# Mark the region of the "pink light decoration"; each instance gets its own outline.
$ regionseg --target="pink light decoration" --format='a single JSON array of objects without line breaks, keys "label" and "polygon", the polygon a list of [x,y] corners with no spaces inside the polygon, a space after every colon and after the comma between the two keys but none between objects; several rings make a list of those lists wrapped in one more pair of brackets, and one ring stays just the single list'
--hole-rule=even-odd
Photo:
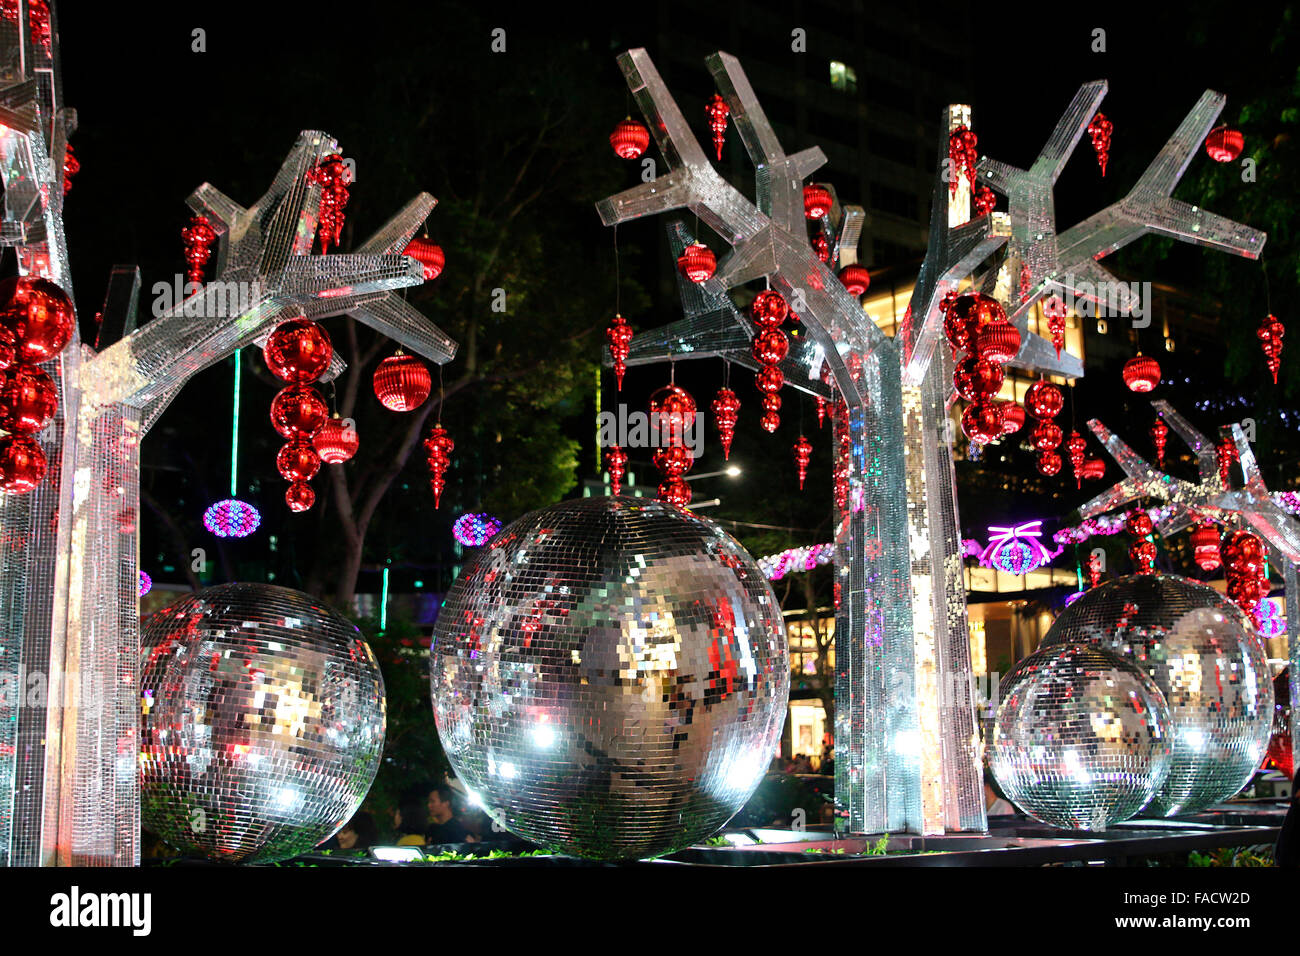
[{"label": "pink light decoration", "polygon": [[261,523],[261,514],[254,506],[235,499],[226,499],[215,503],[206,510],[203,517],[204,526],[211,532],[219,537],[243,538],[253,533]]},{"label": "pink light decoration", "polygon": [[989,526],[990,541],[978,558],[981,565],[1017,575],[1023,575],[1045,565],[1063,552],[1063,545],[1054,552],[1048,550],[1040,541],[1042,520],[1037,520],[1014,526]]},{"label": "pink light decoration", "polygon": [[152,581],[149,575],[141,569],[139,575],[138,595],[141,597],[145,596],[152,589]]},{"label": "pink light decoration", "polygon": [[457,518],[453,525],[453,535],[460,544],[467,547],[478,547],[483,545],[501,530],[502,524],[499,519],[485,513],[466,513]]},{"label": "pink light decoration", "polygon": [[[1115,516],[1104,516],[1085,520],[1077,525],[1059,530],[1053,536],[1053,541],[1060,546],[1082,543],[1095,535],[1109,536],[1125,531],[1126,514]],[[1153,523],[1158,525],[1174,511],[1171,505],[1160,505],[1146,510]]]}]

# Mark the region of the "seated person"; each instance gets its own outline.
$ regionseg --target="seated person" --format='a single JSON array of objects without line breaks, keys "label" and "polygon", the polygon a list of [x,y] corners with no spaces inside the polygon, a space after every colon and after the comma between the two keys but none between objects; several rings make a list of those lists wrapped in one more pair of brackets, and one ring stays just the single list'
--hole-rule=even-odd
[{"label": "seated person", "polygon": [[437,785],[430,790],[427,799],[428,824],[424,832],[426,845],[452,843],[475,842],[464,825],[457,819],[454,804],[454,791],[450,785],[445,783]]},{"label": "seated person", "polygon": [[393,823],[398,835],[394,845],[401,846],[423,846],[425,842],[424,832],[426,824],[425,809],[417,798],[407,798],[393,812]]}]

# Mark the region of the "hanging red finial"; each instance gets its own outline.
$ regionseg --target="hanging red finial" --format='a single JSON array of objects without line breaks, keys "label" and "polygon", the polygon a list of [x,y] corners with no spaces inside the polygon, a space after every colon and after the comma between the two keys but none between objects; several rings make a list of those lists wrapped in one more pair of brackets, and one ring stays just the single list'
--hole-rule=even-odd
[{"label": "hanging red finial", "polygon": [[1113,123],[1103,114],[1099,112],[1094,117],[1087,128],[1093,146],[1096,153],[1102,176],[1105,176],[1113,128]]},{"label": "hanging red finial", "polygon": [[714,145],[717,159],[721,160],[730,109],[721,95],[715,94],[706,107],[706,111]]},{"label": "hanging red finial", "polygon": [[1046,317],[1051,338],[1058,360],[1064,347],[1065,318],[1067,310],[1064,303],[1058,295],[1053,294],[1043,301],[1043,311]]},{"label": "hanging red finial", "polygon": [[428,462],[431,473],[431,486],[435,500],[435,510],[440,506],[440,497],[446,486],[445,475],[451,464],[450,455],[456,445],[440,423],[435,425],[423,443],[428,455]]},{"label": "hanging red finial", "polygon": [[613,361],[613,366],[616,377],[617,390],[621,391],[624,376],[626,369],[626,360],[629,354],[630,346],[630,340],[634,336],[630,326],[621,315],[617,314],[606,331],[606,335]]},{"label": "hanging red finial", "polygon": [[610,446],[605,453],[605,462],[610,478],[610,484],[614,497],[621,494],[622,481],[626,472],[627,456],[625,451],[619,446]]},{"label": "hanging red finial", "polygon": [[828,405],[826,399],[821,396],[817,396],[818,424],[819,428],[825,427],[824,426]]},{"label": "hanging red finial", "polygon": [[1095,553],[1089,553],[1086,562],[1086,568],[1089,579],[1089,586],[1094,588],[1101,582],[1102,568],[1101,557]]},{"label": "hanging red finial", "polygon": [[798,471],[799,485],[801,491],[803,489],[813,448],[805,436],[801,435],[792,449]]},{"label": "hanging red finial", "polygon": [[308,173],[308,181],[321,187],[318,219],[317,238],[321,253],[327,252],[330,246],[338,247],[345,218],[344,211],[349,198],[348,179],[348,168],[340,154],[332,154],[322,159],[321,163]]},{"label": "hanging red finial", "polygon": [[1267,366],[1272,376],[1274,384],[1277,384],[1280,365],[1280,356],[1282,348],[1282,340],[1285,334],[1285,325],[1273,315],[1269,314],[1257,329],[1257,335],[1266,359]]},{"label": "hanging red finial", "polygon": [[711,404],[724,452],[724,460],[729,460],[729,454],[734,435],[735,428],[741,403],[733,391],[727,387],[722,387]]},{"label": "hanging red finial", "polygon": [[1225,488],[1232,486],[1232,466],[1240,459],[1233,439],[1225,436],[1220,439],[1216,446],[1216,455],[1220,478]]},{"label": "hanging red finial", "polygon": [[1081,483],[1084,476],[1083,469],[1087,441],[1077,430],[1072,429],[1065,445],[1074,475],[1076,479],[1076,487],[1081,489]]},{"label": "hanging red finial", "polygon": [[204,280],[204,270],[211,256],[211,247],[218,237],[206,216],[197,215],[192,218],[189,225],[180,230],[184,246],[184,254],[187,264],[186,274],[187,282],[201,284]]},{"label": "hanging red finial", "polygon": [[660,445],[653,454],[653,463],[665,478],[658,488],[659,498],[679,507],[689,504],[692,494],[690,487],[684,476],[693,466],[693,457],[685,445],[686,432],[695,425],[696,405],[692,396],[674,383],[658,389],[651,397],[650,405],[652,428]]},{"label": "hanging red finial", "polygon": [[1158,416],[1151,428],[1150,433],[1156,453],[1157,462],[1160,468],[1164,468],[1168,431],[1168,427],[1164,422],[1162,417]]}]

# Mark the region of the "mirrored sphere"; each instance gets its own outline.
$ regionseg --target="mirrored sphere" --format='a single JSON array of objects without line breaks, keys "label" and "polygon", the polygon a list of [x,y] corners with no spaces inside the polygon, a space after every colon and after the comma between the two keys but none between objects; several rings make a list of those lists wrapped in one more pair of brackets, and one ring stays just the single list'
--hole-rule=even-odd
[{"label": "mirrored sphere", "polygon": [[385,692],[377,661],[354,624],[306,594],[273,585],[232,583],[197,591],[147,618],[142,636],[141,800],[144,826],[181,851],[225,862],[272,862],[304,853],[336,832],[360,806],[378,770],[385,734]]},{"label": "mirrored sphere", "polygon": [[645,858],[688,846],[719,828],[743,805],[764,775],[784,727],[790,668],[783,620],[772,589],[747,552],[716,524],[656,499],[597,497],[564,502],[526,515],[499,533],[464,567],[439,614],[431,652],[431,690],[440,738],[457,775],[492,817],[514,833],[557,852],[600,859]]},{"label": "mirrored sphere", "polygon": [[1166,782],[1146,812],[1150,815],[1173,815],[1201,809],[1236,794],[1249,781],[1263,759],[1273,715],[1274,694],[1265,648],[1247,614],[1215,589],[1173,574],[1124,576],[1098,585],[1062,612],[1044,638],[1042,647],[1084,641],[1112,650],[1146,670],[1164,694],[1174,723],[1174,759]]},{"label": "mirrored sphere", "polygon": [[1157,685],[1140,668],[1112,653],[1087,643],[1056,645],[1027,656],[1003,679],[994,726],[990,766],[1008,799],[1034,818],[1060,828],[1092,831],[1103,830],[1136,814],[1153,799],[1170,771],[1172,747],[1169,709]]}]

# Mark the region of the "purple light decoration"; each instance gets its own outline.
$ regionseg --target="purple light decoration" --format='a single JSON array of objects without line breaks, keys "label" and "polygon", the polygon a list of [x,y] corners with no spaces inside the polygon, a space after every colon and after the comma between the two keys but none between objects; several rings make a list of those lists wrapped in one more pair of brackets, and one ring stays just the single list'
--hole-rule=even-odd
[{"label": "purple light decoration", "polygon": [[152,581],[149,575],[141,569],[139,572],[138,596],[144,597],[152,588]]},{"label": "purple light decoration", "polygon": [[215,503],[206,510],[203,517],[204,525],[210,532],[219,537],[243,538],[251,534],[259,527],[261,520],[260,512],[253,506],[237,499],[226,499]]},{"label": "purple light decoration", "polygon": [[[1095,535],[1114,535],[1125,530],[1126,514],[1087,519],[1077,525],[1059,530],[1053,536],[1053,541],[1061,546],[1080,543]],[[1173,505],[1161,505],[1146,510],[1154,525],[1158,524],[1171,514],[1174,509]]]},{"label": "purple light decoration", "polygon": [[477,547],[483,545],[501,530],[502,524],[499,519],[484,513],[466,513],[457,518],[453,525],[453,535],[460,544],[467,547]]},{"label": "purple light decoration", "polygon": [[1064,606],[1068,607],[1081,598],[1087,591],[1076,591],[1067,596],[1064,602]]},{"label": "purple light decoration", "polygon": [[1262,636],[1268,638],[1277,637],[1286,632],[1286,620],[1281,613],[1281,605],[1278,600],[1271,598],[1264,598],[1256,607],[1254,614],[1259,632]]},{"label": "purple light decoration", "polygon": [[758,565],[768,579],[773,581],[782,579],[787,573],[796,573],[811,570],[816,567],[830,563],[834,556],[834,543],[823,543],[789,549],[764,557],[758,561]]},{"label": "purple light decoration", "polygon": [[1024,575],[1048,563],[1062,552],[1063,546],[1055,552],[1048,551],[1038,539],[1041,535],[1041,519],[1019,525],[1006,527],[989,526],[990,541],[978,558],[982,565],[1016,575]]}]

